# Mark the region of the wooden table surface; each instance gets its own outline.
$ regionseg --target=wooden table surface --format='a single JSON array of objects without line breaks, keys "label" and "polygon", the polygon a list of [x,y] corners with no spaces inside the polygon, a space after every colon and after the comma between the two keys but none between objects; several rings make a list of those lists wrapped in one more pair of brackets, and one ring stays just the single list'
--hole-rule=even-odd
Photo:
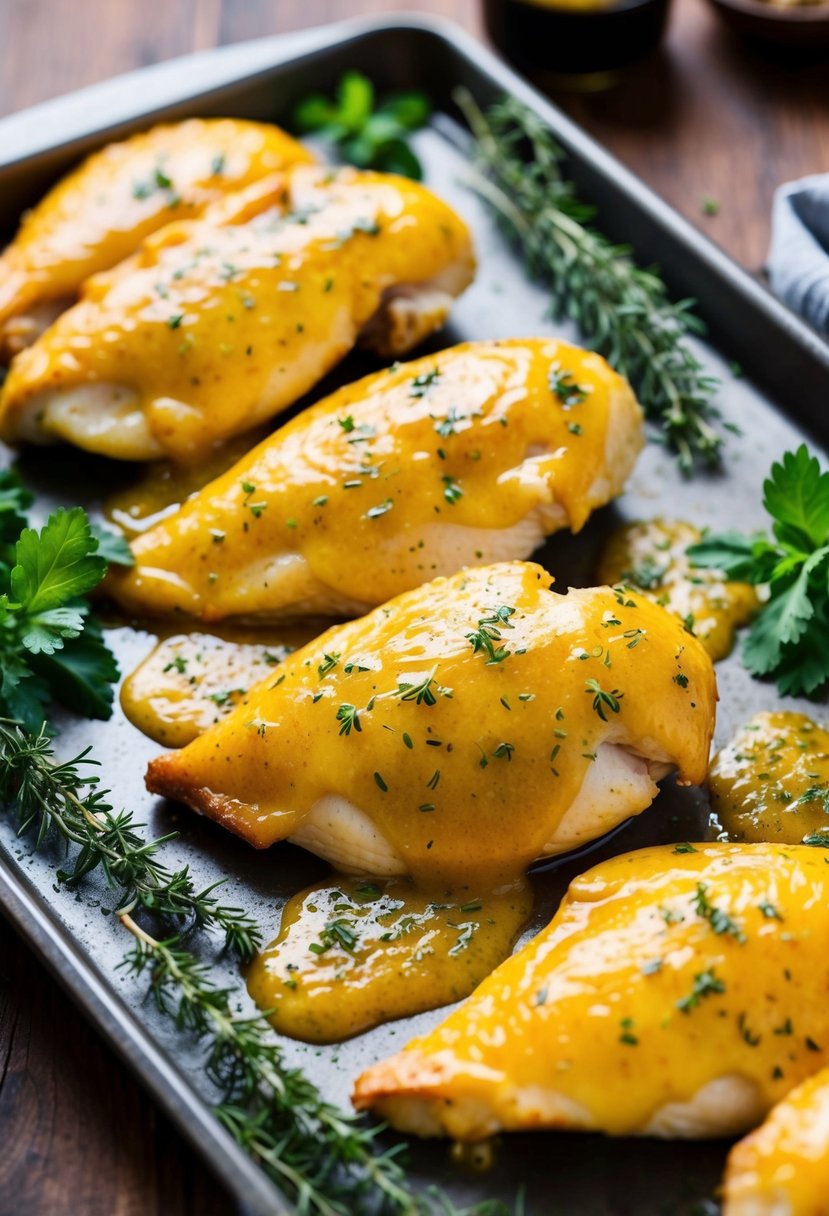
[{"label": "wooden table surface", "polygon": [[[234,1213],[235,1206],[208,1171],[69,1004],[63,994],[0,919],[0,1216],[126,1216]],[[768,243],[768,219],[773,190],[780,181],[829,168],[829,99],[824,64],[782,64],[740,46],[724,35],[704,0],[675,0],[665,50],[616,90],[600,95],[555,98],[577,119],[682,212],[751,270],[760,270]],[[421,0],[421,4],[335,0],[82,0],[0,0],[0,115],[116,73],[195,49],[286,31],[347,16],[417,8],[453,18],[482,36],[478,0]],[[703,215],[701,201],[707,195],[720,203],[716,216]]]}]

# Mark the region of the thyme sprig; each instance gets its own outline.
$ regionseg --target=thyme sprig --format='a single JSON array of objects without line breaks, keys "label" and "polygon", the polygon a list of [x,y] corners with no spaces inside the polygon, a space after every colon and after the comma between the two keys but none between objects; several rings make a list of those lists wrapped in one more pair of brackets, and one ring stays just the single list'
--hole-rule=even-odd
[{"label": "thyme sprig", "polygon": [[100,868],[109,887],[118,889],[118,916],[140,908],[159,916],[175,918],[187,928],[198,926],[223,931],[226,946],[244,958],[250,958],[262,942],[256,923],[239,908],[221,904],[214,893],[219,883],[198,891],[187,866],[173,871],[156,857],[159,851],[175,834],[145,840],[131,812],[115,810],[93,769],[97,764],[86,750],[67,762],[57,762],[45,726],[34,736],[10,720],[0,720],[0,805],[16,807],[19,835],[35,834],[38,847],[50,831],[77,848],[70,868],[57,870],[58,881],[72,884]]},{"label": "thyme sprig", "polygon": [[[412,1192],[399,1157],[400,1144],[383,1151],[376,1143],[382,1128],[366,1124],[331,1105],[304,1072],[288,1065],[265,1017],[234,1012],[241,992],[212,980],[209,966],[185,946],[185,936],[197,927],[222,931],[225,946],[244,959],[252,956],[259,944],[259,930],[243,910],[218,903],[213,886],[197,891],[187,868],[172,871],[156,856],[172,835],[146,840],[131,813],[115,811],[92,768],[97,763],[86,750],[67,762],[57,761],[45,723],[38,734],[30,734],[19,723],[0,719],[0,810],[16,815],[19,834],[33,836],[38,847],[51,835],[76,849],[70,868],[57,870],[58,881],[75,883],[98,869],[118,894],[117,916],[135,942],[121,964],[131,975],[148,977],[156,1009],[205,1050],[205,1072],[221,1096],[214,1109],[219,1121],[294,1203],[300,1216],[510,1216],[504,1205],[494,1201],[460,1212],[441,1191]],[[153,913],[153,924],[175,922],[175,933],[156,938],[132,913]]]},{"label": "thyme sprig", "polygon": [[301,1216],[349,1216],[356,1212],[391,1212],[417,1216],[434,1211],[429,1198],[411,1193],[395,1147],[382,1153],[375,1144],[381,1128],[362,1124],[327,1101],[302,1071],[288,1066],[266,1020],[261,1015],[245,1016],[233,1013],[234,989],[216,985],[210,978],[209,968],[180,946],[180,938],[158,941],[126,914],[120,919],[136,941],[122,964],[129,973],[148,977],[155,1006],[180,1029],[206,1045],[205,1072],[223,1095],[214,1112],[221,1123],[292,1200]]},{"label": "thyme sprig", "polygon": [[564,153],[540,118],[516,99],[505,98],[482,112],[467,91],[461,89],[454,95],[473,133],[471,186],[495,212],[506,231],[519,242],[529,271],[551,286],[551,314],[574,320],[587,344],[607,357],[614,368],[633,382],[649,419],[659,425],[664,443],[676,454],[683,473],[691,473],[697,464],[717,466],[724,437],[715,425],[718,413],[712,401],[718,382],[707,374],[686,340],[704,329],[689,300],[672,301],[657,270],[640,268],[632,259],[630,246],[614,244],[590,224],[595,210],[578,198],[574,184],[563,175]]}]

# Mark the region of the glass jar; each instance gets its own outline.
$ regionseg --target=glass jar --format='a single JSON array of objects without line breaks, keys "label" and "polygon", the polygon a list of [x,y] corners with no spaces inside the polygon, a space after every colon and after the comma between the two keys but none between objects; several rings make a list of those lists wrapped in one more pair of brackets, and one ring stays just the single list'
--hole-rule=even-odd
[{"label": "glass jar", "polygon": [[664,30],[669,0],[504,0],[483,0],[485,24],[492,41],[517,68],[540,83],[585,89],[606,87],[615,80],[622,69],[644,57],[657,46]]}]

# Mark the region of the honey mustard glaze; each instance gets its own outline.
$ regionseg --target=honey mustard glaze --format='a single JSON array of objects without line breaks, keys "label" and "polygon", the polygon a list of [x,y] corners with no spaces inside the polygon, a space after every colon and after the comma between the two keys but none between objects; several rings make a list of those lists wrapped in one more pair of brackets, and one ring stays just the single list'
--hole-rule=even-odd
[{"label": "honey mustard glaze", "polygon": [[694,567],[687,556],[686,549],[701,538],[702,532],[689,522],[656,520],[627,524],[614,532],[609,539],[598,564],[597,577],[600,582],[629,584],[678,616],[704,645],[714,661],[724,658],[732,648],[736,629],[748,622],[757,611],[758,601],[754,588],[747,584],[726,581],[718,571]]},{"label": "honey mustard glaze", "polygon": [[711,766],[708,779],[712,809],[712,821],[724,840],[765,841],[794,844],[824,832],[829,845],[829,732],[804,714],[785,712],[759,712],[738,731],[729,744],[717,754]]},{"label": "honey mustard glaze", "polygon": [[437,1027],[388,1060],[373,1065],[357,1082],[356,1101],[403,1130],[475,1141],[500,1130],[560,1128],[673,1137],[728,1136],[755,1126],[778,1100],[829,1061],[829,951],[829,870],[822,850],[799,846],[717,844],[688,847],[662,846],[610,859],[575,879],[549,927],[507,961]]},{"label": "honey mustard glaze", "polygon": [[165,746],[182,747],[226,716],[243,699],[249,688],[259,682],[301,644],[307,641],[307,630],[284,630],[268,639],[238,631],[226,631],[224,636],[201,632],[172,635],[162,639],[147,658],[125,679],[121,691],[121,706],[128,720],[146,735]]},{"label": "honey mustard glaze", "polygon": [[701,781],[705,776],[716,692],[710,658],[673,616],[646,600],[604,588],[572,590],[564,597],[549,591],[550,576],[538,565],[515,562],[471,570],[408,592],[359,620],[335,627],[290,657],[229,715],[182,750],[151,761],[147,786],[209,815],[259,848],[290,838],[352,873],[407,874],[423,883],[498,882],[506,868],[516,875],[539,856],[575,848],[649,805],[658,790],[652,779],[676,764],[685,782]]},{"label": "honey mustard glaze", "polygon": [[130,611],[170,614],[181,611],[208,621],[231,617],[264,618],[301,613],[311,603],[332,615],[352,615],[439,575],[506,557],[525,557],[548,533],[565,526],[579,531],[594,508],[619,492],[642,444],[641,412],[629,387],[599,356],[552,339],[468,343],[408,364],[396,366],[341,389],[276,432],[174,514],[134,541],[135,567],[112,576],[108,590]]},{"label": "honey mustard glaze", "polygon": [[212,451],[197,465],[179,465],[169,461],[155,461],[140,467],[137,477],[111,494],[104,503],[104,514],[130,539],[152,529],[210,482],[222,475],[263,439],[262,427],[229,440]]},{"label": "honey mustard glaze", "polygon": [[311,1043],[339,1042],[377,1025],[465,998],[509,953],[532,908],[531,888],[520,878],[480,891],[476,888],[422,890],[406,879],[379,880],[343,877],[318,884],[292,898],[285,907],[278,938],[250,965],[247,977],[249,993],[280,1033]]},{"label": "honey mustard glaze", "polygon": [[829,1209],[829,1069],[824,1069],[798,1086],[773,1108],[765,1122],[754,1132],[734,1146],[729,1155],[722,1186],[723,1216],[827,1216]]},{"label": "honey mustard glaze", "polygon": [[306,148],[272,125],[229,119],[191,119],[181,123],[159,126],[121,142],[107,145],[59,183],[24,218],[17,236],[0,257],[0,353],[12,354],[30,342],[61,309],[71,303],[84,279],[112,267],[134,252],[143,239],[170,222],[195,216],[216,200],[286,166],[312,160]]},{"label": "honey mustard glaze", "polygon": [[[0,432],[5,440],[47,442],[62,439],[121,460],[170,458],[180,463],[199,463],[215,444],[258,425],[298,399],[349,351],[371,319],[387,315],[395,289],[420,298],[420,310],[408,299],[409,328],[391,321],[376,343],[404,350],[444,321],[453,297],[472,279],[472,255],[467,229],[450,208],[421,185],[388,175],[299,166],[223,199],[199,219],[172,222],[146,240],[134,257],[86,281],[81,300],[15,360],[0,396]],[[439,302],[428,306],[423,295],[428,289]]]},{"label": "honey mustard glaze", "polygon": [[532,859],[583,844],[649,804],[657,790],[652,778],[676,763],[684,780],[703,779],[713,721],[714,680],[709,657],[676,619],[654,604],[605,587],[551,594],[548,575],[535,564],[507,563],[441,579],[400,597],[362,619],[334,628],[286,659],[225,718],[179,752],[151,762],[147,785],[210,815],[260,848],[288,837],[360,879],[337,879],[296,897],[288,904],[279,938],[250,968],[251,992],[283,1032],[321,1042],[346,1037],[379,1022],[460,998],[507,954],[531,906],[522,875]]}]

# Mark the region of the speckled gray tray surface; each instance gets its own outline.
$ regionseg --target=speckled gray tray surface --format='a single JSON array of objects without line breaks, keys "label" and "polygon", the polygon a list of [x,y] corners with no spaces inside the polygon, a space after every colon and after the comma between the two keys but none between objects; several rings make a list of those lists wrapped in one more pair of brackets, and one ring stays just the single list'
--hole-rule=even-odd
[{"label": "speckled gray tray surface", "polygon": [[[218,113],[280,120],[293,97],[334,84],[345,67],[363,68],[382,85],[425,87],[439,107],[434,126],[415,138],[428,180],[472,224],[481,270],[433,349],[465,339],[576,333],[547,319],[545,292],[527,281],[517,257],[465,183],[464,138],[451,107],[451,89],[462,81],[484,102],[500,91],[511,91],[539,110],[571,152],[573,170],[586,194],[600,204],[602,225],[616,238],[633,243],[642,258],[659,260],[678,295],[695,295],[715,341],[697,346],[706,367],[723,381],[719,400],[724,417],[742,430],[726,442],[725,473],[683,481],[662,448],[650,443],[623,498],[594,518],[579,538],[553,538],[539,554],[561,588],[591,582],[591,565],[604,535],[620,521],[662,514],[708,526],[761,527],[761,482],[772,460],[805,434],[819,447],[826,430],[822,411],[829,392],[829,354],[820,342],[718,251],[486,51],[450,27],[405,18],[393,25],[359,22],[212,52],[146,70],[0,122],[0,229],[12,230],[19,214],[65,166],[110,137],[148,124],[151,118]],[[106,913],[107,892],[86,885],[78,892],[55,888],[50,850],[34,855],[0,818],[0,904],[248,1210],[263,1214],[288,1210],[274,1188],[213,1120],[198,1055],[158,1017],[141,985],[116,969],[129,942]],[[539,1134],[504,1138],[491,1171],[479,1176],[459,1174],[442,1142],[411,1147],[412,1174],[445,1185],[460,1203],[498,1195],[510,1201],[523,1186],[528,1216],[658,1216],[709,1211],[728,1145],[617,1141],[587,1135]],[[285,898],[325,872],[315,858],[287,846],[258,854],[217,827],[145,795],[142,774],[156,748],[117,712],[109,723],[65,720],[58,747],[66,755],[92,744],[116,804],[131,807],[152,833],[181,832],[170,851],[176,864],[189,864],[199,884],[228,877],[227,897],[244,905],[263,926],[266,941],[275,934]],[[444,1016],[440,1010],[376,1029],[340,1046],[318,1048],[285,1041],[286,1055],[310,1074],[330,1098],[344,1104],[357,1072]],[[58,450],[24,457],[23,476],[42,493],[38,507],[79,502],[96,512],[101,504],[87,488],[116,485],[120,470]],[[651,843],[698,836],[708,819],[704,795],[667,785],[652,808],[589,859]],[[733,656],[718,667],[721,697],[717,737],[722,742],[749,713],[775,704],[774,690],[750,680]],[[568,880],[588,863],[571,858],[537,876],[536,912],[527,937],[548,921]],[[126,672],[150,651],[155,639],[149,633],[117,628],[109,637]],[[372,368],[364,357],[353,356],[313,396]],[[217,958],[217,976],[231,984],[240,980],[234,968]],[[746,370],[740,379],[728,369],[736,357]]]}]

